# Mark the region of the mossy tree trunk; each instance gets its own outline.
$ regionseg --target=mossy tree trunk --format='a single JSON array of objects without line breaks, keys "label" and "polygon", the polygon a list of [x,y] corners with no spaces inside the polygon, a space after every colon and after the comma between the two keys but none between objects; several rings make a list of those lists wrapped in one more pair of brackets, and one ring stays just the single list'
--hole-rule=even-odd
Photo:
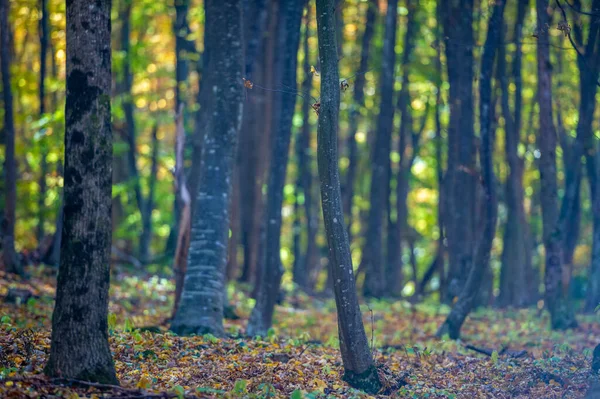
[{"label": "mossy tree trunk", "polygon": [[341,353],[344,367],[344,379],[352,386],[373,394],[377,393],[382,387],[373,359],[365,331],[359,306],[355,283],[354,274],[347,232],[344,223],[337,153],[337,141],[340,95],[340,87],[335,29],[334,0],[317,0],[317,17],[319,53],[321,69],[321,102],[318,125],[318,162],[324,223],[329,249],[329,270],[332,280],[338,316],[338,327]]},{"label": "mossy tree trunk", "polygon": [[186,272],[180,301],[170,329],[178,334],[199,334],[210,333],[223,336],[224,278],[227,254],[230,202],[233,179],[233,171],[236,155],[238,134],[241,123],[244,93],[242,77],[244,62],[244,50],[242,36],[242,0],[227,1],[207,0],[205,4],[206,25],[205,48],[206,65],[203,85],[212,88],[212,96],[202,96],[201,108],[207,109],[204,140],[202,146],[201,164],[198,191],[190,193],[196,196],[195,207],[192,217],[191,238]]},{"label": "mossy tree trunk", "polygon": [[89,2],[84,0],[67,1],[66,96],[65,120],[64,216],[61,253],[55,306],[52,318],[52,329],[50,355],[45,371],[50,377],[60,377],[112,384],[118,384],[109,345],[107,328],[111,227],[112,140],[110,95],[111,85],[111,42],[110,1]]}]

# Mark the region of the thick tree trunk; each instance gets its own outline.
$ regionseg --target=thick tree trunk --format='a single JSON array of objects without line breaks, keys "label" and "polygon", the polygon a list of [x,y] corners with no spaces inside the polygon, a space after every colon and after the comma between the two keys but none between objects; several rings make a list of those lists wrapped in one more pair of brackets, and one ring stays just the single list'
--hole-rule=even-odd
[{"label": "thick tree trunk", "polygon": [[202,148],[202,162],[195,211],[193,215],[188,263],[180,303],[170,329],[178,334],[198,334],[211,333],[215,335],[223,335],[223,308],[224,276],[226,263],[229,221],[229,211],[232,183],[232,176],[237,150],[237,138],[241,122],[244,95],[243,80],[244,52],[242,38],[242,0],[234,0],[223,3],[216,0],[206,0],[205,5],[206,24],[205,48],[210,55],[204,74],[206,81],[214,94],[211,98],[203,97],[201,107],[208,107],[205,139]]},{"label": "thick tree trunk", "polygon": [[349,240],[352,241],[351,234],[353,219],[353,214],[352,209],[353,205],[354,189],[359,159],[356,138],[362,108],[364,108],[364,89],[366,81],[365,75],[368,70],[369,59],[371,48],[378,5],[376,0],[369,0],[367,4],[366,19],[364,32],[361,41],[361,50],[360,63],[356,75],[353,92],[353,99],[348,119],[349,130],[347,139],[348,157],[349,161],[342,190],[344,213],[347,223]]},{"label": "thick tree trunk", "polygon": [[475,158],[476,152],[474,130],[473,96],[474,66],[473,53],[474,40],[473,23],[473,0],[460,1],[442,1],[441,12],[448,70],[450,118],[448,126],[448,165],[445,179],[445,221],[448,244],[449,264],[447,300],[451,300],[461,293],[473,262],[474,250],[476,239],[475,230],[476,188]]},{"label": "thick tree trunk", "polygon": [[522,94],[522,80],[521,76],[522,60],[522,51],[521,47],[522,29],[529,1],[518,2],[517,19],[514,32],[514,39],[516,46],[513,62],[513,72],[515,88],[514,103],[514,113],[511,112],[510,103],[509,81],[506,71],[506,60],[505,47],[502,42],[504,37],[500,37],[500,42],[498,49],[497,72],[498,80],[501,90],[501,106],[504,118],[505,144],[506,157],[509,169],[509,174],[505,183],[506,191],[507,220],[504,228],[502,262],[500,278],[500,295],[498,301],[499,306],[504,307],[508,306],[521,307],[531,304],[536,297],[537,287],[532,287],[531,245],[529,241],[529,230],[524,205],[523,175],[524,169],[524,160],[518,154],[518,148],[520,141]]},{"label": "thick tree trunk", "polygon": [[545,304],[551,315],[552,329],[565,329],[577,326],[572,307],[568,304],[568,298],[563,291],[562,277],[563,273],[562,244],[561,230],[559,217],[557,176],[556,167],[556,131],[553,123],[552,108],[552,87],[549,45],[549,34],[546,28],[549,24],[548,5],[548,0],[536,0],[538,31],[537,62],[538,72],[539,128],[538,141],[538,146],[540,150],[539,167],[540,173],[541,201],[545,255]]},{"label": "thick tree trunk", "polygon": [[[266,210],[266,221],[265,262],[258,286],[255,306],[252,312],[248,323],[247,332],[248,336],[265,335],[272,324],[272,318],[276,301],[279,293],[281,279],[283,272],[280,256],[280,247],[282,216],[281,211],[291,135],[292,122],[297,96],[292,93],[285,93],[281,92],[276,95],[273,123],[273,129],[274,135],[271,148],[271,164],[268,183]],[[276,79],[284,87],[296,88],[297,62],[297,55],[299,46],[301,21],[304,5],[304,1],[287,0],[279,3],[280,20],[278,32],[278,49],[282,56],[281,63],[282,68],[280,77],[276,75]]]},{"label": "thick tree trunk", "polygon": [[318,127],[318,161],[324,222],[329,248],[329,270],[332,277],[338,316],[338,327],[341,353],[344,367],[344,379],[352,386],[373,394],[377,393],[382,387],[373,359],[366,335],[358,302],[349,243],[343,214],[337,153],[337,139],[340,96],[338,61],[336,49],[334,0],[317,0],[317,16],[319,51],[321,70],[321,102]]},{"label": "thick tree trunk", "polygon": [[496,50],[501,36],[505,4],[504,0],[497,0],[490,18],[487,36],[482,55],[480,83],[480,131],[481,139],[480,162],[482,170],[481,176],[483,189],[485,194],[484,217],[483,222],[484,226],[482,236],[478,241],[475,262],[471,267],[465,286],[447,318],[438,332],[438,337],[448,333],[451,339],[458,339],[460,335],[460,330],[464,321],[474,306],[489,264],[490,255],[495,234],[497,218],[497,199],[493,160],[494,146],[494,130],[493,126],[494,104],[492,100],[492,74]]},{"label": "thick tree trunk", "polygon": [[389,201],[390,172],[389,161],[394,114],[393,98],[394,90],[394,73],[396,57],[395,49],[397,24],[398,0],[390,0],[387,5],[382,61],[382,67],[379,85],[381,96],[376,135],[372,151],[371,162],[372,170],[370,192],[370,206],[366,240],[364,249],[366,272],[363,290],[365,296],[378,298],[384,296],[386,283],[385,270],[385,259],[383,255],[383,235],[385,216]]},{"label": "thick tree trunk", "polygon": [[83,0],[68,1],[66,12],[67,64],[65,120],[64,223],[55,307],[53,312],[50,354],[45,371],[51,377],[71,378],[102,383],[118,384],[108,342],[108,296],[110,272],[111,224],[112,144],[110,92],[111,88],[111,43],[110,0],[91,4]]},{"label": "thick tree trunk", "polygon": [[15,156],[15,135],[13,101],[11,86],[10,66],[11,62],[10,55],[9,27],[8,18],[11,2],[7,0],[0,0],[0,67],[2,75],[4,110],[5,158],[4,162],[5,176],[5,192],[4,217],[1,224],[3,261],[5,270],[10,273],[23,274],[24,272],[15,249],[15,224],[16,202],[16,182],[17,176]]}]

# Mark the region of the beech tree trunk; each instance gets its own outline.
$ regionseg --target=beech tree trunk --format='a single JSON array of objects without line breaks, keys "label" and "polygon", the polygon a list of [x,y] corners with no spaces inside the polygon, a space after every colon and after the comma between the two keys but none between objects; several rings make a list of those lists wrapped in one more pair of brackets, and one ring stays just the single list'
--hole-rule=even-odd
[{"label": "beech tree trunk", "polygon": [[201,107],[207,108],[204,142],[202,146],[202,161],[196,203],[196,209],[193,213],[190,244],[186,273],[180,302],[170,329],[177,334],[204,334],[223,335],[224,287],[224,277],[227,254],[230,200],[238,134],[241,122],[244,94],[243,82],[244,50],[242,38],[242,0],[225,1],[207,0],[205,4],[206,27],[205,48],[210,55],[204,72],[205,84],[212,89],[213,96],[203,97]]},{"label": "beech tree trunk", "polygon": [[382,61],[382,67],[379,85],[381,99],[375,141],[372,148],[371,165],[372,170],[370,192],[370,206],[366,239],[363,251],[365,258],[364,262],[366,269],[363,291],[365,296],[379,298],[385,294],[385,260],[383,252],[383,234],[385,217],[389,199],[390,172],[389,161],[394,114],[393,98],[394,90],[394,73],[396,57],[395,49],[397,25],[398,0],[390,0],[387,5]]},{"label": "beech tree trunk", "polygon": [[[275,95],[273,122],[273,129],[274,135],[271,148],[271,164],[269,174],[267,193],[266,216],[265,264],[259,279],[256,300],[256,304],[252,311],[247,328],[247,336],[266,336],[268,330],[271,326],[274,309],[279,293],[281,279],[283,272],[280,256],[280,248],[283,195],[291,136],[292,121],[297,97],[294,93],[286,93],[280,92]],[[282,87],[296,87],[297,63],[297,56],[300,39],[300,31],[304,2],[295,0],[280,1],[279,7],[280,17],[277,37],[279,41],[277,46],[282,57],[282,65],[281,76],[276,76]]]},{"label": "beech tree trunk", "polygon": [[494,146],[494,130],[493,126],[494,104],[492,97],[492,75],[496,51],[501,36],[505,4],[505,0],[497,0],[493,8],[482,56],[480,83],[480,132],[481,138],[480,161],[482,170],[481,181],[485,195],[484,216],[483,222],[484,226],[482,236],[478,241],[475,262],[471,267],[466,283],[458,299],[447,318],[437,334],[441,336],[448,333],[451,339],[458,339],[460,335],[460,330],[466,318],[474,306],[488,268],[493,239],[495,235],[497,218],[497,199],[493,160]]},{"label": "beech tree trunk", "polygon": [[549,22],[548,0],[536,0],[538,33],[537,59],[538,79],[539,122],[538,146],[540,151],[539,163],[544,246],[545,250],[545,304],[551,315],[552,329],[565,329],[577,326],[573,310],[563,289],[562,277],[563,273],[562,242],[558,204],[558,192],[556,162],[556,148],[557,138],[553,121],[552,100],[552,85],[548,30]]},{"label": "beech tree trunk", "polygon": [[64,218],[61,253],[54,312],[52,316],[52,328],[50,354],[45,370],[50,377],[62,377],[109,384],[118,384],[108,341],[108,297],[110,273],[111,225],[112,141],[110,92],[111,88],[111,1],[90,2],[83,0],[71,0],[66,5],[66,78],[64,198]]},{"label": "beech tree trunk", "polygon": [[7,0],[0,0],[0,67],[2,74],[4,113],[5,159],[4,163],[5,175],[5,192],[4,217],[1,224],[3,261],[5,270],[10,273],[23,274],[24,272],[15,249],[15,223],[16,201],[16,182],[17,176],[15,156],[15,135],[14,120],[13,99],[11,87],[10,60],[9,26],[8,19],[11,1]]},{"label": "beech tree trunk", "polygon": [[344,369],[344,380],[354,387],[362,389],[371,394],[375,394],[382,388],[365,332],[357,296],[351,255],[347,232],[344,223],[338,166],[337,146],[338,121],[340,98],[340,89],[335,28],[334,0],[317,0],[317,15],[319,54],[321,69],[321,102],[318,126],[318,162],[324,223],[329,249],[329,271],[332,278],[338,316],[338,327],[340,346]]}]

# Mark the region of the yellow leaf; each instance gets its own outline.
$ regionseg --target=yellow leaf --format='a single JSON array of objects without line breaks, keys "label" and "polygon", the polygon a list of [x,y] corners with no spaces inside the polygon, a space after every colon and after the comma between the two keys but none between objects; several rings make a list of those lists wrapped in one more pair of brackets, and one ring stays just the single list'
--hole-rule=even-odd
[{"label": "yellow leaf", "polygon": [[142,389],[147,389],[151,386],[152,380],[149,375],[145,374],[144,373],[136,385],[137,388]]},{"label": "yellow leaf", "polygon": [[311,65],[310,69],[310,73],[313,74],[317,75],[318,76],[319,74],[314,66]]}]

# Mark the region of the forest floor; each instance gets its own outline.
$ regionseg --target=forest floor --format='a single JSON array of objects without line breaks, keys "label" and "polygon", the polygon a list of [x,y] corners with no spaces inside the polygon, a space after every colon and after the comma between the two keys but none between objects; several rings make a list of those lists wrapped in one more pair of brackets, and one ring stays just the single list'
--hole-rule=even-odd
[{"label": "forest floor", "polygon": [[[6,296],[10,288],[28,289],[35,296],[24,303],[0,303],[0,397],[106,397],[125,398],[160,397],[289,398],[368,397],[344,383],[340,377],[343,370],[339,353],[334,301],[310,298],[301,294],[289,295],[284,304],[276,309],[275,326],[266,338],[258,339],[241,338],[253,302],[237,292],[231,296],[241,319],[226,321],[226,330],[230,337],[222,340],[212,336],[178,337],[168,332],[165,321],[171,313],[173,285],[168,280],[155,277],[146,278],[123,273],[113,275],[109,318],[110,342],[121,387],[75,386],[69,381],[48,380],[42,375],[50,344],[50,327],[55,281],[50,270],[37,270],[27,282],[0,275],[0,297]],[[582,398],[591,382],[590,366],[592,350],[600,338],[600,324],[597,316],[579,316],[579,329],[564,332],[550,332],[546,313],[535,310],[496,311],[491,309],[477,311],[466,321],[461,342],[435,338],[436,331],[448,311],[448,307],[431,304],[413,305],[405,301],[389,302],[380,301],[363,307],[366,331],[373,342],[375,356],[391,397],[410,398]],[[488,351],[488,355],[469,349],[468,345]]]}]

